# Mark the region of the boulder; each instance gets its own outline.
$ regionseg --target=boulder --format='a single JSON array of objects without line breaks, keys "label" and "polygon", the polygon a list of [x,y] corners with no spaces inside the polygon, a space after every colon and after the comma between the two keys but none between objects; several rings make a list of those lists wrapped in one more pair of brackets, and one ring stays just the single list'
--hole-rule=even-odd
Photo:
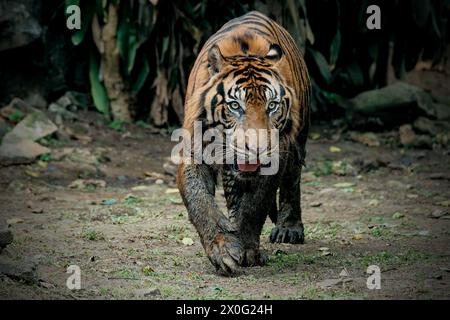
[{"label": "boulder", "polygon": [[13,164],[29,163],[35,160],[40,155],[50,153],[50,149],[47,148],[35,142],[35,141],[47,136],[57,131],[56,125],[47,118],[44,113],[38,111],[34,111],[17,124],[12,131],[8,132],[4,137],[0,146],[0,163],[8,165]]},{"label": "boulder", "polygon": [[432,97],[421,88],[401,82],[398,82],[381,89],[373,90],[361,93],[349,101],[345,106],[346,110],[346,114],[350,127],[355,128],[374,129],[372,128],[381,129],[391,128],[406,122],[406,123],[414,121],[418,116],[425,116],[431,118],[436,118],[437,111],[434,107]]},{"label": "boulder", "polygon": [[16,125],[13,130],[4,136],[4,141],[10,141],[27,140],[36,141],[53,133],[57,131],[57,127],[43,112],[35,111],[30,114],[26,116],[23,120]]},{"label": "boulder", "polygon": [[29,1],[4,0],[0,2],[0,25],[2,26],[0,29],[0,51],[21,47],[29,44],[42,36],[42,28],[32,11],[33,7]]}]

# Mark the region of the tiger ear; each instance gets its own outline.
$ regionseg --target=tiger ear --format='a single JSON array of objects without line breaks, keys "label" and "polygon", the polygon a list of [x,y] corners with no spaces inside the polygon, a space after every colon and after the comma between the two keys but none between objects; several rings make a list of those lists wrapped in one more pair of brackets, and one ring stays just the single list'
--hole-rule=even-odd
[{"label": "tiger ear", "polygon": [[217,73],[222,69],[225,64],[225,59],[222,55],[218,46],[216,45],[215,45],[209,50],[208,55],[208,66],[209,72],[211,76]]},{"label": "tiger ear", "polygon": [[281,48],[278,44],[271,44],[271,45],[268,52],[266,56],[266,59],[268,59],[272,61],[273,62],[278,62],[281,58],[283,56],[283,52]]}]

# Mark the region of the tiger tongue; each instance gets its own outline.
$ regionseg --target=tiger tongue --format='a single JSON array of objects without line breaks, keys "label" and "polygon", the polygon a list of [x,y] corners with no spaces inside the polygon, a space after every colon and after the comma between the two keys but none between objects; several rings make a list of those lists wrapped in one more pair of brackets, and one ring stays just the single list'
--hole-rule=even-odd
[{"label": "tiger tongue", "polygon": [[259,168],[260,164],[259,162],[255,164],[239,163],[239,162],[237,163],[239,171],[244,172],[254,172]]}]

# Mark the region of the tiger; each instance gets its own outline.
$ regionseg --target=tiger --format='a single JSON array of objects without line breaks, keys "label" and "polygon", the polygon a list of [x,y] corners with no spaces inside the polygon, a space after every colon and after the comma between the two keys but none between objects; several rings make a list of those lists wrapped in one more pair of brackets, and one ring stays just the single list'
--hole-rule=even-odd
[{"label": "tiger", "polygon": [[[209,260],[218,272],[228,275],[236,274],[243,267],[264,265],[268,256],[260,250],[260,238],[265,221],[269,216],[274,225],[269,237],[271,243],[303,244],[304,236],[300,198],[301,171],[305,161],[307,136],[310,123],[309,103],[311,91],[309,74],[302,54],[287,30],[265,15],[257,11],[253,11],[231,20],[208,39],[199,53],[189,76],[185,97],[183,129],[193,133],[195,123],[201,121],[203,131],[211,127],[231,135],[239,129],[254,129],[279,130],[278,144],[269,147],[277,150],[279,157],[278,171],[271,175],[260,175],[261,163],[237,163],[213,164],[186,162],[179,164],[177,172],[177,185],[191,222],[197,230],[201,243]],[[221,180],[228,215],[223,214],[215,198],[216,189]],[[254,145],[245,143],[245,151],[259,151]]]}]

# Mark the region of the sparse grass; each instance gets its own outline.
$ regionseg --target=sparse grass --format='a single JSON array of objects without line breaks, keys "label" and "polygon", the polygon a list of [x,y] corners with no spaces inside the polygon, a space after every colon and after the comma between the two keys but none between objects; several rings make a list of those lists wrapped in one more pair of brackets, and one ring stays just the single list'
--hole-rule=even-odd
[{"label": "sparse grass", "polygon": [[93,229],[87,229],[82,232],[82,236],[85,240],[94,241],[104,240],[105,239],[103,234],[100,232]]},{"label": "sparse grass", "polygon": [[365,268],[370,265],[377,265],[387,267],[393,266],[408,265],[419,262],[423,262],[428,261],[436,257],[428,253],[422,252],[412,249],[410,249],[401,254],[395,254],[391,252],[387,251],[383,251],[375,253],[376,254],[367,255],[359,259],[359,264]]},{"label": "sparse grass", "polygon": [[139,274],[136,272],[127,268],[121,268],[113,273],[113,277],[117,278],[130,279],[139,279]]},{"label": "sparse grass", "polygon": [[345,227],[340,224],[332,222],[330,223],[316,222],[315,224],[305,226],[305,238],[315,240],[333,239],[340,234],[345,232]]},{"label": "sparse grass", "polygon": [[298,293],[297,294],[297,299],[316,300],[316,299],[329,300],[338,298],[342,298],[349,297],[353,296],[353,293],[348,290],[344,289],[326,289],[326,290],[314,287],[309,287],[302,290]]},{"label": "sparse grass", "polygon": [[291,268],[300,265],[311,264],[315,263],[315,260],[321,257],[317,254],[292,253],[291,254],[281,253],[273,256],[270,256],[267,263],[269,266],[273,266],[278,269]]}]

